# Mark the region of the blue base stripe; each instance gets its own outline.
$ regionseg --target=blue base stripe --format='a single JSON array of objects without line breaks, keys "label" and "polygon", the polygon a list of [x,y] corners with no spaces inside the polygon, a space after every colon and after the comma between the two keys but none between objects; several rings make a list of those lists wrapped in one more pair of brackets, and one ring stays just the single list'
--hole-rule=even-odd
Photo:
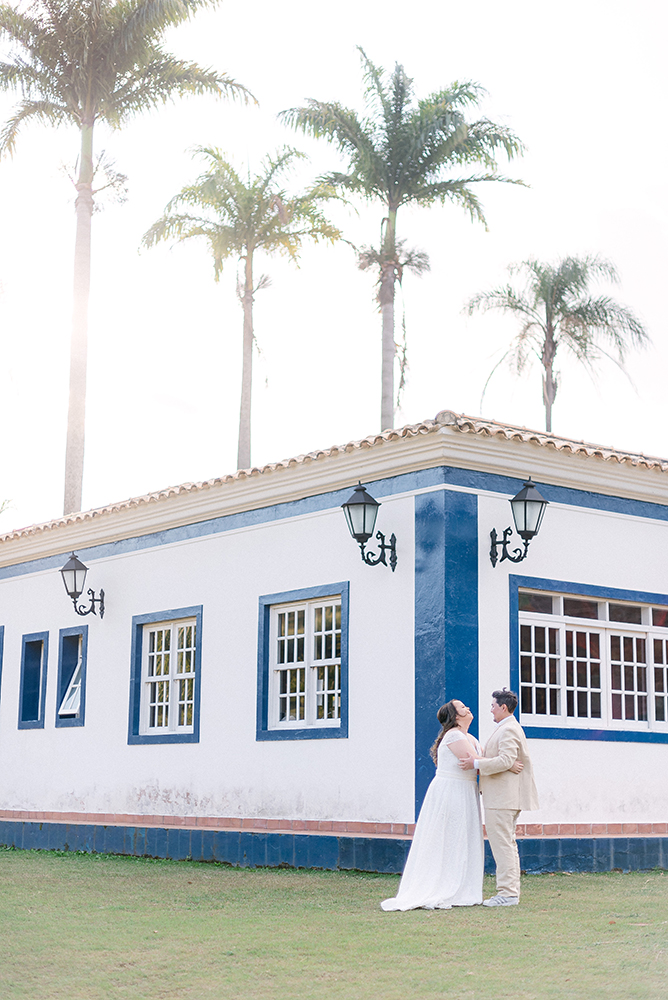
[{"label": "blue base stripe", "polygon": [[[0,845],[17,849],[75,851],[223,863],[241,867],[287,867],[335,870],[356,870],[384,873],[402,873],[411,841],[407,839],[342,837],[333,835],[222,831],[203,829],[122,827],[0,820]],[[518,841],[522,870],[528,874],[562,871],[580,872],[649,870],[655,868],[668,870],[668,837],[604,837],[600,838],[526,838]],[[489,875],[494,873],[493,858],[486,842],[485,870]]]}]

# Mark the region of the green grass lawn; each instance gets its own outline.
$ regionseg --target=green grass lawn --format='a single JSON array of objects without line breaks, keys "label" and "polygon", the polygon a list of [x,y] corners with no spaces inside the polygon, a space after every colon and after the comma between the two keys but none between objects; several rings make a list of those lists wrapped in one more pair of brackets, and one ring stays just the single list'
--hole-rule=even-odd
[{"label": "green grass lawn", "polygon": [[358,873],[232,868],[215,865],[106,856],[14,851],[0,849],[0,998],[91,1000],[219,1000],[417,1000],[446,997],[456,1000],[580,1000],[665,1000],[668,996],[668,872],[524,877],[521,906],[501,909],[477,907],[431,912],[383,913],[378,902],[394,894],[399,877]]}]

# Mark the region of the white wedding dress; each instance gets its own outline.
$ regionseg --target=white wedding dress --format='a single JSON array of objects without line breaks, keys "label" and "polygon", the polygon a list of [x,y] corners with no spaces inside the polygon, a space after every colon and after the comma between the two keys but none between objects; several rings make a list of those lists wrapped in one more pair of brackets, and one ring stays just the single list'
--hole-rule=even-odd
[{"label": "white wedding dress", "polygon": [[[482,903],[484,852],[479,796],[475,770],[462,770],[458,765],[458,759],[449,748],[449,744],[465,738],[471,747],[470,741],[461,730],[454,729],[447,732],[439,747],[437,772],[428,789],[419,815],[413,840],[396,897],[382,901],[381,906],[383,910],[434,909],[448,909],[454,906],[468,906]],[[477,741],[475,753],[482,755],[482,751]]]}]

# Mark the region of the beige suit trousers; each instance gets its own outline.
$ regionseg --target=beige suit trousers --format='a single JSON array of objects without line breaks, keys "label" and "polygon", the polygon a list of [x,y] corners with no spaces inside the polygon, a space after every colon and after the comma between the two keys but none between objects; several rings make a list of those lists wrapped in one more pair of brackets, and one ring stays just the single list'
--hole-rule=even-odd
[{"label": "beige suit trousers", "polygon": [[520,864],[515,835],[515,829],[520,810],[494,808],[485,810],[485,824],[487,836],[496,864],[496,887],[498,895],[520,897]]}]

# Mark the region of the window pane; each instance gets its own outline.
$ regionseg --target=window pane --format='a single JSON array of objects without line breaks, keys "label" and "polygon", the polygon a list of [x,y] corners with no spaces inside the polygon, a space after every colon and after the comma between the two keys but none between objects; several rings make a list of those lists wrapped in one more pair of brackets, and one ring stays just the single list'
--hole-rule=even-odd
[{"label": "window pane", "polygon": [[609,619],[612,621],[641,624],[642,619],[640,606],[634,605],[626,605],[609,603]]},{"label": "window pane", "polygon": [[[80,707],[81,690],[82,664],[80,656],[67,688],[58,713],[62,717],[73,717],[78,715]],[[76,639],[81,639],[77,635]]]},{"label": "window pane", "polygon": [[60,696],[61,700],[58,712],[59,717],[75,717],[79,714],[81,697],[81,683],[82,673],[81,646],[82,638],[80,634],[63,636],[61,647],[60,682]]},{"label": "window pane", "polygon": [[[279,612],[279,640],[274,668],[278,668],[274,675],[272,718],[280,724],[299,723],[308,726],[321,722],[338,720],[340,716],[341,689],[340,684],[341,626],[341,606],[339,601],[309,602],[309,606]],[[286,620],[285,652],[282,659],[280,619],[283,615]],[[290,633],[292,620],[294,620],[294,638]]]},{"label": "window pane", "polygon": [[533,693],[530,685],[521,687],[521,712],[531,714],[533,710],[532,705],[532,697]]},{"label": "window pane", "polygon": [[571,617],[598,619],[598,602],[572,598],[564,598],[564,615]]},{"label": "window pane", "polygon": [[552,614],[553,608],[553,600],[551,596],[540,594],[521,592],[519,594],[519,610],[545,614]]},{"label": "window pane", "polygon": [[38,722],[40,718],[40,705],[43,640],[25,642],[23,655],[24,659],[23,665],[21,711],[21,722]]},{"label": "window pane", "polygon": [[654,626],[668,628],[668,608],[652,608],[652,622]]}]

